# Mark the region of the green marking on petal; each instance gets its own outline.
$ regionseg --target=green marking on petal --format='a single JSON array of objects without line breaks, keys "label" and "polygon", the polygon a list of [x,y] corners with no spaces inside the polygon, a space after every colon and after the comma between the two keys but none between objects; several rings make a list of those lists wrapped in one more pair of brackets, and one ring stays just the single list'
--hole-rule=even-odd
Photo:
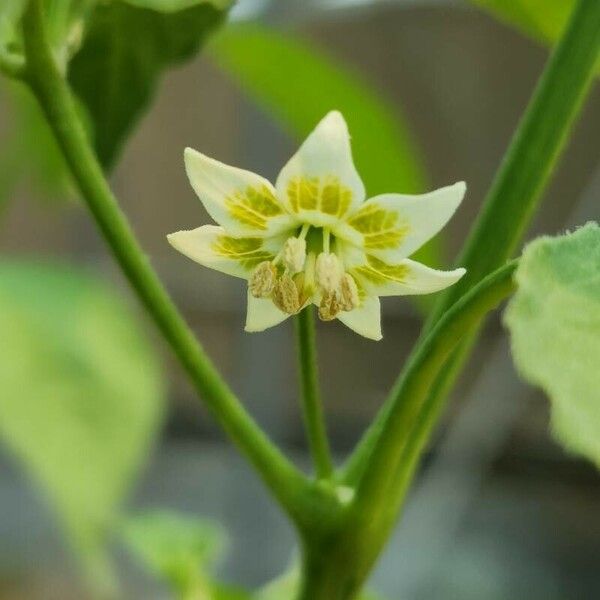
[{"label": "green marking on petal", "polygon": [[288,198],[293,211],[298,213],[304,210],[316,210],[328,215],[341,217],[345,215],[351,203],[352,197],[352,191],[341,183],[338,177],[330,175],[322,178],[316,177],[297,177],[290,180],[287,189]]},{"label": "green marking on petal", "polygon": [[221,235],[212,243],[212,250],[216,254],[229,259],[239,261],[242,266],[250,271],[263,261],[270,261],[274,259],[274,254],[263,248],[263,239],[250,237],[246,238],[235,238],[225,235]]},{"label": "green marking on petal", "polygon": [[284,211],[269,188],[263,185],[259,187],[253,187],[249,186],[245,190],[236,192],[232,195],[225,199],[225,204],[231,216],[238,221],[251,227],[261,230],[266,230],[268,220],[273,217],[282,215]]},{"label": "green marking on petal", "polygon": [[348,219],[348,224],[364,236],[364,247],[370,249],[387,249],[397,247],[411,229],[407,223],[399,222],[399,216],[397,212],[384,209],[376,204],[369,204],[358,211]]},{"label": "green marking on petal", "polygon": [[379,259],[371,255],[367,255],[367,264],[356,267],[352,270],[353,273],[373,284],[380,285],[391,282],[398,283],[404,283],[410,273],[410,269],[406,264],[390,265]]}]

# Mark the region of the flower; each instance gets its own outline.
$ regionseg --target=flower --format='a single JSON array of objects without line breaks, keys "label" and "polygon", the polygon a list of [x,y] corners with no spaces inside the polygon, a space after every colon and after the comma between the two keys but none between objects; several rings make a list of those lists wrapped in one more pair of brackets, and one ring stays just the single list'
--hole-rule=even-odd
[{"label": "flower", "polygon": [[422,195],[381,194],[365,201],[365,188],[353,164],[347,126],[340,112],[332,111],[325,116],[279,174],[275,186],[257,174],[221,163],[189,148],[185,149],[185,165],[190,182],[208,212],[218,225],[205,225],[189,231],[180,231],[167,236],[173,247],[202,265],[248,281],[247,332],[261,331],[278,324],[311,303],[318,305],[320,318],[327,321],[336,318],[360,335],[376,340],[382,339],[379,297],[433,293],[454,284],[466,271],[461,268],[450,271],[438,271],[407,258],[445,225],[462,200],[467,186],[462,182]]}]

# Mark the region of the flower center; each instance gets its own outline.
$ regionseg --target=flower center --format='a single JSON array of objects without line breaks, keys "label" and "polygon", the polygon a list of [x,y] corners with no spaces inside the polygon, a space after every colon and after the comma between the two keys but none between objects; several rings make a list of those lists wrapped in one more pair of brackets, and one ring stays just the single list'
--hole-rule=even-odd
[{"label": "flower center", "polygon": [[287,239],[278,255],[271,261],[264,261],[257,266],[249,279],[248,286],[251,294],[257,298],[270,298],[279,309],[288,314],[295,314],[312,301],[319,302],[319,317],[325,321],[332,320],[342,311],[350,311],[358,307],[360,302],[357,285],[353,277],[346,272],[342,260],[332,249],[336,244],[328,229],[312,227],[306,223],[296,235]]}]

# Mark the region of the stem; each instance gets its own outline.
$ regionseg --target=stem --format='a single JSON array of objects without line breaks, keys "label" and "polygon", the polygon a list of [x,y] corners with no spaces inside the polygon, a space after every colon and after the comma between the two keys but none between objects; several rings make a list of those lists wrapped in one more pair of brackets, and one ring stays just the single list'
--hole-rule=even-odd
[{"label": "stem", "polygon": [[[424,333],[430,330],[445,312],[476,283],[510,257],[522,238],[541,199],[541,195],[549,180],[596,72],[595,67],[600,48],[600,3],[596,0],[580,0],[574,9],[570,21],[539,82],[525,114],[516,132],[476,222],[456,263],[468,269],[466,275],[443,294],[424,327]],[[381,436],[387,436],[385,423],[388,413],[399,408],[396,384],[385,404],[353,453],[345,468],[345,478],[348,483],[355,483],[367,467],[368,457]],[[451,375],[447,375],[445,385],[431,383],[433,392],[445,396],[453,384],[469,354],[465,351],[455,362]],[[442,404],[443,400],[430,399],[432,403]],[[423,334],[415,352],[425,339]]]},{"label": "stem", "polygon": [[314,317],[312,306],[308,306],[295,317],[295,325],[301,386],[303,415],[308,441],[318,479],[329,479],[332,475],[333,469],[319,389],[316,351]]},{"label": "stem", "polygon": [[248,414],[218,373],[201,346],[194,337],[147,260],[106,181],[79,119],[71,92],[53,60],[46,34],[40,0],[30,0],[23,18],[23,28],[28,79],[63,152],[83,196],[101,232],[128,280],[160,331],[171,346],[195,387],[212,413],[233,441],[254,466],[270,490],[292,518],[298,517],[299,505],[308,484],[303,475],[282,455]]}]

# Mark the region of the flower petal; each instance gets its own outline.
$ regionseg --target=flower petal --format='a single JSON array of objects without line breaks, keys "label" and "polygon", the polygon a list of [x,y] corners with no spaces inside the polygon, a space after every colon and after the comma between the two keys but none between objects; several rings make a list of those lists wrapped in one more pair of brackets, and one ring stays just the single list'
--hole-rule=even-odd
[{"label": "flower petal", "polygon": [[380,302],[378,298],[373,296],[368,296],[363,299],[361,306],[353,310],[346,312],[341,312],[337,317],[342,323],[363,337],[377,341],[382,338],[381,325],[381,315]]},{"label": "flower petal", "polygon": [[277,308],[270,299],[255,298],[248,291],[247,312],[245,331],[250,332],[259,332],[279,324],[290,316]]},{"label": "flower petal", "polygon": [[190,148],[186,148],[184,155],[187,174],[191,184],[207,211],[216,222],[226,228],[229,234],[235,236],[268,236],[294,227],[294,220],[276,198],[275,190],[269,181],[249,171],[230,166],[210,158]]},{"label": "flower petal", "polygon": [[277,195],[292,214],[301,216],[302,220],[317,226],[331,227],[360,206],[365,196],[364,186],[353,164],[348,128],[344,119],[340,112],[332,111],[324,117],[281,171],[276,182]]},{"label": "flower petal", "polygon": [[205,266],[235,277],[247,279],[255,267],[261,262],[268,260],[272,260],[283,243],[283,238],[271,238],[251,237],[235,238],[228,235],[222,227],[210,225],[206,225],[190,231],[180,231],[167,236],[169,243],[180,252],[195,261]]},{"label": "flower petal", "polygon": [[379,296],[413,295],[426,294],[436,292],[456,283],[466,273],[465,269],[461,268],[450,271],[442,271],[433,269],[409,259],[405,259],[396,264],[388,264],[374,255],[366,254],[364,263],[350,268],[350,272],[367,294]]},{"label": "flower petal", "polygon": [[333,232],[337,235],[358,246],[362,246],[368,252],[391,262],[396,262],[410,255],[441,230],[451,217],[459,205],[467,188],[463,181],[423,195],[383,194],[368,200],[356,212],[349,216],[344,227]]}]

